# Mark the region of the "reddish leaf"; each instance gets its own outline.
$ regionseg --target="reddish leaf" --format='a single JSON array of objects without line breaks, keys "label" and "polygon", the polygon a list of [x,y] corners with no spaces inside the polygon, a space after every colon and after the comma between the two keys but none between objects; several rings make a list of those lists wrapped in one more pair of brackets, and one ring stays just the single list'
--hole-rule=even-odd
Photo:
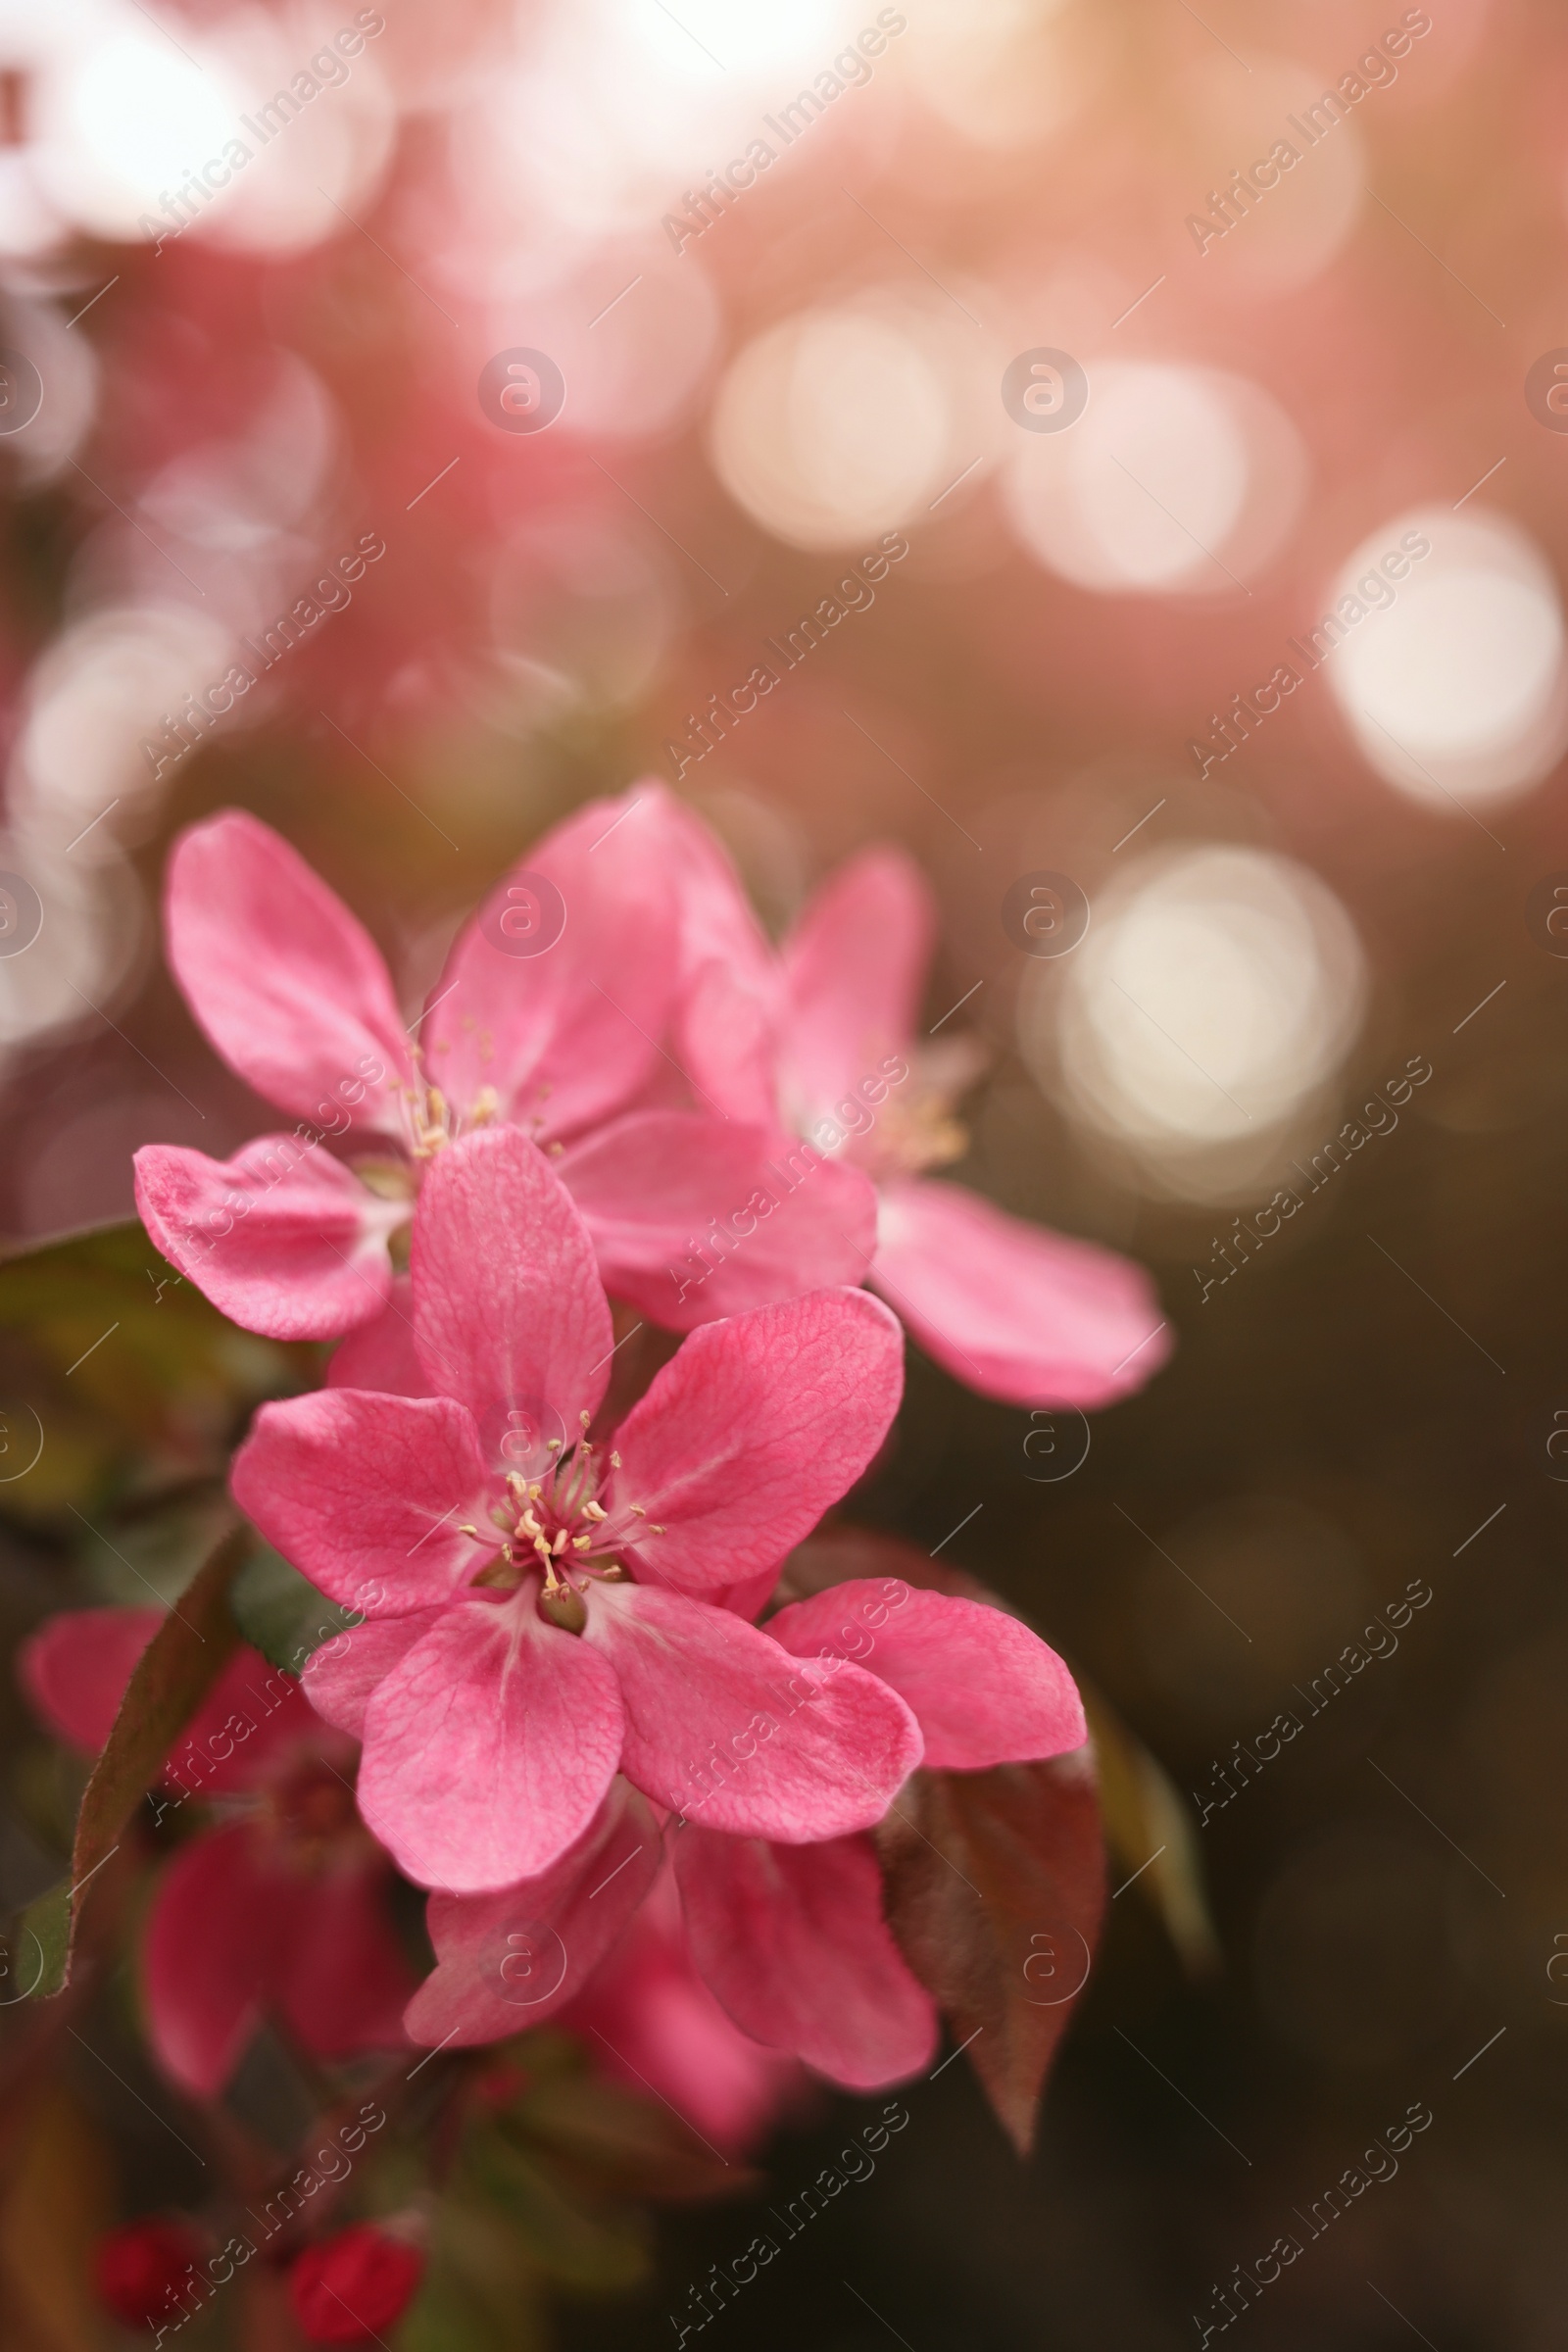
[{"label": "reddish leaf", "polygon": [[1087,1748],[1063,1757],[971,1773],[918,1771],[876,1834],[885,1872],[888,1918],[911,1970],[932,1994],[969,2055],[995,2112],[1021,2155],[1032,2143],[1043,2082],[1091,1967],[1104,1907],[1104,1863],[1097,1790]]},{"label": "reddish leaf", "polygon": [[40,1901],[51,1906],[50,1932],[40,1936],[46,1961],[44,1978],[33,1989],[46,1996],[60,1991],[69,1980],[72,1944],[87,1885],[114,1851],[144,1791],[156,1781],[172,1746],[239,1642],[238,1632],[227,1605],[228,1588],[256,1539],[243,1525],[226,1536],[172,1607],[135,1667],[106,1745],[88,1780],[77,1818],[69,1882]]},{"label": "reddish leaf", "polygon": [[968,1572],[932,1559],[898,1537],[830,1517],[787,1557],[776,1596],[781,1604],[800,1599],[851,1579],[900,1578],[912,1587],[978,1600],[1018,1613]]}]

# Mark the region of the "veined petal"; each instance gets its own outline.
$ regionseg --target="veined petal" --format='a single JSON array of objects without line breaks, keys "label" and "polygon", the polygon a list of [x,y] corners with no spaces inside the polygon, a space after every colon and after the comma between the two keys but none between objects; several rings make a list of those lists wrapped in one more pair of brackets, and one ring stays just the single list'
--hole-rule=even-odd
[{"label": "veined petal", "polygon": [[[502,1112],[531,1132],[562,1139],[581,1132],[627,1107],[657,1064],[676,982],[678,904],[649,854],[643,800],[658,787],[639,784],[617,801],[596,800],[546,835],[497,886],[459,938],[438,987],[424,1041],[428,1075],[463,1114],[486,1087],[495,1091]],[[537,954],[509,952],[528,945],[528,927],[552,912],[528,887],[534,874],[553,886],[564,907],[564,926],[551,946]]]},{"label": "veined petal", "polygon": [[300,1684],[315,1710],[327,1722],[358,1740],[363,1740],[367,1706],[381,1682],[437,1622],[443,1611],[438,1605],[394,1617],[370,1618],[324,1641],[304,1663]]},{"label": "veined petal", "polygon": [[427,2045],[483,2043],[508,2037],[543,2022],[578,1994],[647,1894],[660,1869],[662,1847],[661,1829],[646,1801],[617,1776],[592,1823],[573,1845],[544,1872],[497,1891],[482,1895],[431,1894],[425,1920],[438,1964],[409,2004],[405,2022],[411,2040]]},{"label": "veined petal", "polygon": [[449,1608],[379,1684],[366,1711],[358,1795],[361,1815],[410,1878],[434,1889],[482,1893],[545,1872],[587,1829],[619,1762],[624,1719],[615,1675],[586,1642],[546,1624],[535,1611],[531,1582],[509,1603],[472,1600]]},{"label": "veined petal", "polygon": [[675,1866],[695,1963],[737,2025],[760,2041],[793,2053],[830,2080],[856,2089],[871,2089],[904,2080],[928,2065],[937,2041],[935,2004],[907,1968],[885,1920],[880,1872],[868,1841],[858,1836],[791,1846],[728,1838],[690,1825],[674,1842]]},{"label": "veined petal", "polygon": [[405,1206],[377,1200],[341,1162],[286,1134],[257,1138],[224,1163],[183,1147],[148,1146],[134,1153],[136,1202],[144,1225],[155,1246],[223,1313],[243,1328],[279,1340],[329,1339],[370,1321],[384,1309],[392,1283],[387,1238],[409,1213]]},{"label": "veined petal", "polygon": [[958,1185],[902,1178],[883,1187],[878,1250],[868,1278],[898,1308],[921,1346],[957,1380],[985,1395],[1022,1405],[1093,1408],[1138,1391],[1170,1354],[1172,1341],[1151,1282],[1141,1267],[1103,1249],[1012,1218]]},{"label": "veined petal", "polygon": [[903,1347],[895,1319],[864,1292],[838,1288],[694,1330],[618,1430],[614,1442],[623,1463],[613,1486],[617,1501],[641,1503],[648,1512],[635,1541],[637,1562],[662,1583],[690,1592],[710,1592],[751,1577],[780,1560],[860,1475],[887,1434],[903,1393]]},{"label": "veined petal", "polygon": [[921,994],[937,931],[931,887],[913,860],[901,850],[878,846],[850,860],[820,885],[782,947],[787,995],[781,1080],[786,1113],[803,1131],[878,1073],[882,1061],[899,1055],[916,1032]]},{"label": "veined petal", "polygon": [[890,1688],[852,1666],[829,1668],[791,1659],[768,1636],[729,1612],[656,1587],[598,1583],[588,1591],[588,1626],[582,1640],[612,1663],[618,1679],[625,1719],[623,1768],[628,1778],[659,1802],[721,1831],[797,1842],[832,1837],[876,1823],[922,1753],[915,1718]]},{"label": "veined petal", "polygon": [[765,1129],[681,1111],[653,1110],[628,1114],[568,1151],[555,1166],[588,1224],[605,1288],[666,1328],[682,1330],[812,1291],[858,1282],[875,1249],[875,1191],[859,1172]]},{"label": "veined petal", "polygon": [[579,1415],[595,1411],[609,1382],[613,1340],[611,1315],[589,1235],[575,1206],[539,1150],[515,1129],[498,1128],[475,1134],[438,1153],[424,1184],[416,1217],[411,1258],[416,1349],[432,1388],[469,1407],[490,1460],[499,1460],[514,1409],[568,1446],[580,1436]]},{"label": "veined petal", "polygon": [[1083,1705],[1063,1659],[1019,1620],[985,1603],[904,1586],[901,1597],[880,1581],[853,1580],[784,1608],[768,1621],[767,1633],[796,1656],[851,1658],[901,1692],[920,1723],[927,1766],[967,1770],[1047,1757],[1080,1747],[1088,1736]]},{"label": "veined petal", "polygon": [[276,1548],[332,1598],[371,1616],[400,1615],[447,1599],[487,1557],[483,1547],[460,1530],[466,1521],[486,1527],[493,1483],[481,1461],[472,1417],[448,1397],[414,1398],[331,1389],[263,1406],[231,1468],[231,1490],[240,1506]]},{"label": "veined petal", "polygon": [[168,958],[196,1020],[221,1056],[267,1100],[332,1132],[404,1131],[398,1090],[413,1072],[408,1041],[380,954],[357,918],[278,833],[244,811],[226,810],[190,828],[175,845],[169,866],[166,911]]}]

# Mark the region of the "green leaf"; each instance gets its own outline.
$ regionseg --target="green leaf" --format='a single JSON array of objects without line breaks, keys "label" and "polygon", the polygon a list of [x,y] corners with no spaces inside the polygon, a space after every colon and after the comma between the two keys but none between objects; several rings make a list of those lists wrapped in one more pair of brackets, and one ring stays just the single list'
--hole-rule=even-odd
[{"label": "green leaf", "polygon": [[742,2164],[732,2164],[705,2144],[678,2115],[631,2090],[588,2077],[560,2077],[534,2082],[511,2110],[508,2128],[566,2161],[604,2189],[622,2196],[672,2202],[705,2199],[754,2188],[758,2177]]},{"label": "green leaf", "polygon": [[236,1578],[230,1595],[230,1607],[244,1639],[263,1653],[273,1666],[298,1674],[317,1646],[341,1632],[363,1621],[359,1614],[334,1603],[278,1553],[259,1539],[254,1539],[251,1555]]},{"label": "green leaf", "polygon": [[90,1517],[71,1507],[78,1538],[76,1555],[97,1595],[110,1604],[144,1606],[153,1598],[168,1606],[177,1599],[234,1519],[234,1510],[222,1486],[216,1479],[164,1496],[148,1497],[125,1507],[106,1509]]},{"label": "green leaf", "polygon": [[641,2281],[650,2268],[647,2223],[632,2209],[579,2191],[537,2154],[523,2150],[510,2134],[485,2127],[471,2134],[465,2168],[476,2190],[505,2214],[513,2241],[542,2272],[558,2280],[589,2291],[620,2291]]},{"label": "green leaf", "polygon": [[224,1538],[160,1627],[133,1671],[107,1742],[88,1779],[76,1823],[70,1877],[65,1894],[54,1888],[34,1908],[43,1923],[32,1928],[42,1944],[47,1930],[45,1976],[34,1989],[45,1997],[61,1991],[69,1980],[72,1949],[87,1885],[115,1852],[142,1795],[157,1779],[172,1744],[238,1645],[239,1634],[227,1604],[228,1589],[255,1537],[242,1525]]},{"label": "green leaf", "polygon": [[67,1980],[72,1912],[71,1908],[72,1877],[69,1872],[30,1903],[22,1915],[19,1934],[7,1941],[14,1954],[20,1988],[31,1995],[47,1995],[62,1988]]},{"label": "green leaf", "polygon": [[1213,1974],[1221,1964],[1220,1948],[1207,1904],[1198,1839],[1189,1807],[1154,1757],[1121,1720],[1107,1700],[1079,1677],[1095,1751],[1106,1839],[1121,1870],[1135,1874],[1141,1896],[1156,1910],[1189,1976],[1198,1980]]},{"label": "green leaf", "polygon": [[541,2311],[538,2279],[500,2211],[467,2196],[461,2179],[437,2209],[428,2269],[417,2297],[396,2332],[396,2352],[548,2352],[549,2338]]},{"label": "green leaf", "polygon": [[1087,1749],[1066,1756],[976,1772],[917,1771],[875,1834],[884,1865],[888,1920],[912,1971],[931,1992],[969,2056],[994,2110],[1021,2155],[1032,2143],[1043,2082],[1090,1970],[1104,1907],[1104,1864],[1096,1788]]},{"label": "green leaf", "polygon": [[314,1348],[281,1345],[240,1331],[161,1257],[139,1224],[132,1220],[62,1237],[0,1260],[0,1510],[32,1521],[48,1517],[153,1462],[164,1476],[218,1471],[248,1411],[262,1398],[315,1384],[318,1356]]}]

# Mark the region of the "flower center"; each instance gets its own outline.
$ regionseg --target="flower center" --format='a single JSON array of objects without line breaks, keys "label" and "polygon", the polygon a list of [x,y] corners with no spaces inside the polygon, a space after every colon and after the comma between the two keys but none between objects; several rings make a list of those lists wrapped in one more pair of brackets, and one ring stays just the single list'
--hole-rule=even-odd
[{"label": "flower center", "polygon": [[488,1084],[479,1089],[466,1114],[456,1111],[444,1093],[426,1076],[422,1048],[417,1045],[413,1046],[414,1083],[401,1089],[411,1155],[416,1162],[431,1158],[435,1152],[464,1134],[489,1125],[497,1116],[500,1105],[496,1089]]},{"label": "flower center", "polygon": [[[560,1439],[548,1440],[549,1467],[535,1479],[514,1470],[506,1474],[506,1494],[491,1506],[489,1517],[500,1537],[499,1547],[471,1581],[474,1587],[509,1595],[518,1592],[529,1577],[543,1576],[538,1604],[542,1614],[564,1630],[580,1632],[586,1619],[581,1593],[589,1580],[625,1581],[628,1573],[618,1553],[646,1533],[663,1534],[665,1529],[649,1521],[643,1504],[618,1500],[612,1489],[622,1463],[618,1451],[601,1452],[586,1437],[589,1415],[580,1416],[584,1433],[575,1446],[564,1449]],[[464,1523],[461,1531],[488,1548],[496,1540],[475,1524]]]},{"label": "flower center", "polygon": [[953,1113],[954,1090],[931,1084],[903,1102],[890,1100],[879,1132],[868,1141],[884,1171],[915,1174],[961,1159],[970,1148],[968,1130]]},{"label": "flower center", "polygon": [[325,1867],[334,1854],[350,1844],[367,1842],[367,1835],[358,1817],[352,1783],[320,1757],[305,1755],[260,1792],[259,1819],[296,1867],[313,1874]]}]

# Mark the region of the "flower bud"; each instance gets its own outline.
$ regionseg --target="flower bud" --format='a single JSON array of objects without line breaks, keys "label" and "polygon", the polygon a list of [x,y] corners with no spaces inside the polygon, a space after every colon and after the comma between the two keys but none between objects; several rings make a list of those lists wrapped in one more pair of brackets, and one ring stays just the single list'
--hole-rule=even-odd
[{"label": "flower bud", "polygon": [[288,2273],[288,2294],[296,2321],[309,2342],[319,2344],[350,2344],[368,2341],[393,2328],[419,2287],[425,2257],[416,2246],[370,2224],[358,2224],[305,2248]]},{"label": "flower bud", "polygon": [[183,2316],[179,2297],[195,2267],[203,2262],[207,2246],[192,2226],[182,2219],[147,2217],[111,2231],[99,2241],[95,2259],[95,2281],[99,2298],[112,2315],[127,2328],[140,2328]]}]

